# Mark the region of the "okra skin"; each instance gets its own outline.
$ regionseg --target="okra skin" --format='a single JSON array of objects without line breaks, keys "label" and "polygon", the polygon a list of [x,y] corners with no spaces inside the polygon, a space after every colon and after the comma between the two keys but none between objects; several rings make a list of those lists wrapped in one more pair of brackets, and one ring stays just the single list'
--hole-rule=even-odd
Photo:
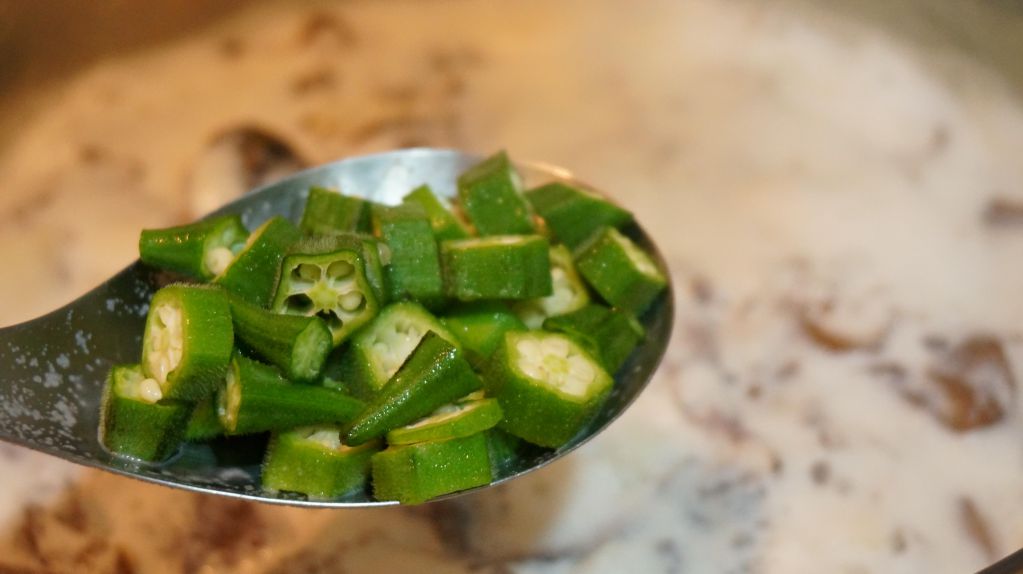
[{"label": "okra skin", "polygon": [[489,484],[493,478],[485,432],[468,436],[441,441],[432,441],[400,446],[392,446],[374,455],[371,460],[374,497],[380,500],[397,500],[404,504],[418,504],[441,495]]},{"label": "okra skin", "polygon": [[461,208],[475,227],[480,236],[536,233],[531,207],[521,192],[521,178],[504,151],[500,151],[467,170],[458,179],[458,194]]},{"label": "okra skin", "polygon": [[495,427],[504,416],[497,399],[482,399],[480,400],[462,401],[439,409],[432,414],[409,425],[393,429],[386,434],[386,442],[390,445],[412,444],[420,442],[442,440],[473,435]]},{"label": "okra skin", "polygon": [[325,322],[318,317],[309,317],[274,313],[249,303],[239,297],[229,297],[234,330],[237,339],[269,363],[279,368],[293,382],[310,383],[320,375],[327,357],[333,347],[332,333]]},{"label": "okra skin", "polygon": [[100,440],[105,447],[115,453],[146,461],[155,462],[167,459],[176,452],[184,438],[185,427],[192,410],[192,405],[181,401],[165,400],[152,403],[131,396],[130,388],[146,378],[139,365],[115,365],[110,371],[103,392],[100,420]]},{"label": "okra skin", "polygon": [[389,288],[387,283],[385,267],[390,261],[390,250],[388,246],[371,235],[359,234],[359,239],[362,245],[362,254],[365,278],[376,299],[378,308],[387,304],[390,300]]},{"label": "okra skin", "polygon": [[551,273],[552,293],[545,297],[523,301],[515,304],[514,309],[519,318],[531,329],[539,329],[547,317],[569,313],[586,305],[590,300],[587,287],[575,269],[571,252],[565,245],[556,245],[551,247],[549,252]]},{"label": "okra skin", "polygon": [[211,394],[221,381],[226,371],[234,343],[230,307],[225,293],[219,288],[212,286],[173,284],[160,289],[153,297],[147,317],[143,340],[142,367],[147,377],[152,377],[159,383],[163,398],[197,401]]},{"label": "okra skin", "polygon": [[403,197],[403,203],[416,203],[422,207],[430,221],[435,237],[437,241],[470,238],[469,232],[450,209],[445,206],[427,185],[422,185]]},{"label": "okra skin", "polygon": [[490,301],[464,304],[449,311],[439,319],[461,343],[463,348],[482,357],[489,357],[503,338],[505,332],[513,330],[526,330],[527,326],[503,303]]},{"label": "okra skin", "polygon": [[[263,464],[261,481],[264,488],[273,491],[285,491],[302,493],[313,499],[335,499],[364,488],[368,480],[372,456],[379,450],[379,443],[370,443],[357,447],[342,446],[338,439],[339,428],[328,426],[308,427],[277,433],[271,438]],[[317,437],[331,434],[336,445]]]},{"label": "okra skin", "polygon": [[302,218],[299,226],[301,230],[307,234],[326,234],[344,232],[370,232],[371,228],[370,202],[358,197],[346,196],[339,192],[321,187],[313,186],[309,190]]},{"label": "okra skin", "polygon": [[385,268],[391,299],[396,300],[411,298],[427,303],[434,302],[443,296],[444,288],[437,243],[430,221],[421,205],[413,202],[396,206],[376,206],[374,210],[374,226],[390,250],[390,262]]},{"label": "okra skin", "polygon": [[289,221],[276,215],[264,223],[250,235],[245,247],[237,255],[224,272],[215,278],[214,282],[251,303],[263,307],[268,307],[272,300],[281,262],[290,247],[301,238],[301,232]]},{"label": "okra skin", "polygon": [[224,431],[218,415],[215,395],[211,395],[197,402],[186,425],[184,440],[191,442],[205,441],[223,435]]},{"label": "okra skin", "polygon": [[540,235],[518,235],[514,236],[496,236],[442,242],[441,247],[445,277],[445,288],[448,295],[462,301],[489,300],[520,300],[548,296],[552,291],[552,283],[548,240]]},{"label": "okra skin", "polygon": [[238,435],[270,431],[285,430],[307,425],[349,422],[365,408],[365,403],[335,390],[317,386],[291,384],[275,368],[236,354],[224,386],[218,390],[217,402],[220,421],[227,435]]},{"label": "okra skin", "polygon": [[537,214],[541,216],[556,239],[573,250],[584,242],[603,226],[617,228],[632,221],[632,213],[579,187],[561,182],[554,182],[525,192],[525,195]]},{"label": "okra skin", "polygon": [[409,357],[379,393],[348,427],[343,439],[347,444],[358,445],[383,436],[389,431],[413,422],[431,413],[441,406],[482,388],[482,383],[459,349],[434,332],[428,332]]},{"label": "okra skin", "polygon": [[579,272],[601,297],[610,304],[638,316],[642,314],[664,289],[667,283],[665,276],[652,259],[630,239],[615,229],[606,227],[594,235],[576,254],[576,266]]},{"label": "okra skin", "polygon": [[160,229],[145,229],[140,233],[139,247],[140,259],[146,264],[184,274],[204,281],[212,279],[218,272],[214,267],[218,264],[216,256],[221,252],[213,253],[217,248],[226,249],[227,256],[233,256],[233,252],[243,245],[248,235],[239,215],[224,215],[180,226]]},{"label": "okra skin", "polygon": [[564,333],[575,340],[594,356],[599,357],[608,373],[616,373],[636,346],[644,339],[645,332],[641,324],[631,314],[597,304],[591,304],[573,312],[548,318],[542,323],[545,330]]}]

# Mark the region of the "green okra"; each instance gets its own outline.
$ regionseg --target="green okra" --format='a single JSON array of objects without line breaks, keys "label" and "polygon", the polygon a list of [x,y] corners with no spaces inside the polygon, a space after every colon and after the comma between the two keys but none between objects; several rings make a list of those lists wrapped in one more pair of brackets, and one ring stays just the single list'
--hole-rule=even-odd
[{"label": "green okra", "polygon": [[494,476],[499,477],[509,474],[520,460],[531,455],[531,451],[541,451],[542,449],[527,442],[518,437],[507,432],[497,426],[486,431],[489,454]]},{"label": "green okra", "polygon": [[378,302],[366,278],[362,255],[364,250],[362,241],[352,236],[334,235],[308,238],[295,244],[281,264],[280,275],[272,307],[275,312],[304,316],[318,316],[324,319],[331,332],[334,346],[340,345],[352,333],[371,320],[378,310]]},{"label": "green okra", "polygon": [[445,289],[448,295],[463,301],[491,299],[529,299],[548,296],[552,293],[551,273],[548,241],[540,235],[505,235],[442,242],[441,249],[445,278]]},{"label": "green okra", "polygon": [[272,367],[236,354],[225,377],[223,386],[217,391],[217,409],[221,424],[228,436],[270,431],[285,430],[307,425],[348,423],[365,408],[365,403],[336,390],[318,386],[293,384]]},{"label": "green okra", "polygon": [[389,431],[411,423],[431,413],[441,406],[482,388],[482,382],[458,348],[436,333],[428,332],[393,376],[377,395],[348,427],[344,439],[347,444],[358,445],[383,436]]},{"label": "green okra", "polygon": [[666,278],[651,257],[631,240],[615,229],[606,227],[591,238],[576,254],[576,266],[579,272],[601,297],[610,304],[638,316],[645,311],[666,286]]},{"label": "green okra", "polygon": [[117,365],[111,369],[104,388],[100,418],[100,440],[105,447],[113,452],[146,461],[159,461],[167,459],[176,452],[184,437],[185,426],[192,410],[192,405],[183,401],[163,400],[158,383],[145,375],[139,365]]},{"label": "green okra", "polygon": [[546,225],[558,241],[573,249],[585,242],[591,235],[602,227],[620,227],[632,221],[632,213],[578,186],[562,182],[554,182],[525,192],[525,195],[538,215],[542,217]]},{"label": "green okra", "polygon": [[180,226],[161,229],[146,229],[141,232],[139,243],[140,258],[143,262],[160,268],[182,273],[201,280],[210,280],[223,271],[245,244],[248,232],[237,215],[224,215]]},{"label": "green okra", "polygon": [[301,233],[290,221],[275,215],[251,233],[244,247],[226,268],[213,281],[233,293],[258,306],[267,307],[273,299],[274,289],[281,262],[290,246],[300,239]]},{"label": "green okra", "polygon": [[390,261],[385,270],[391,299],[413,298],[425,303],[434,301],[443,296],[443,284],[437,244],[430,221],[421,205],[413,202],[396,206],[378,206],[374,211],[374,225],[390,251]]},{"label": "green okra", "polygon": [[489,457],[486,433],[477,434],[440,441],[421,442],[408,445],[392,446],[372,456],[371,464],[374,497],[380,500],[397,500],[405,504],[417,504],[438,496],[483,485],[489,484],[493,478]]},{"label": "green okra", "polygon": [[390,249],[386,244],[372,236],[360,234],[359,238],[362,243],[362,252],[364,267],[364,274],[379,307],[385,305],[389,300],[389,289],[386,282],[385,266],[390,263]]},{"label": "green okra", "polygon": [[572,338],[594,356],[599,357],[608,373],[615,374],[645,335],[645,331],[636,318],[629,313],[597,304],[589,304],[573,312],[548,318],[543,324],[543,328],[549,331],[561,332]]},{"label": "green okra", "polygon": [[235,335],[245,346],[271,364],[278,367],[291,381],[304,383],[311,382],[319,376],[327,356],[333,347],[333,336],[325,321],[315,316],[311,317],[274,313],[235,297],[230,297],[231,311]]},{"label": "green okra", "polygon": [[328,234],[342,232],[371,232],[370,202],[358,197],[344,195],[340,192],[317,186],[312,186],[309,191],[299,228],[307,234]]},{"label": "green okra", "polygon": [[585,306],[590,300],[587,288],[578,274],[573,263],[571,252],[563,244],[550,247],[550,261],[552,293],[545,297],[520,302],[515,305],[514,310],[526,325],[532,329],[540,328],[546,318],[571,312]]},{"label": "green okra", "polygon": [[143,341],[142,366],[146,376],[157,381],[162,398],[197,401],[212,393],[224,376],[233,347],[233,329],[227,296],[221,289],[211,286],[172,284],[161,289],[153,296],[147,317]]},{"label": "green okra", "polygon": [[485,378],[487,395],[497,399],[504,413],[501,428],[533,444],[554,448],[561,446],[578,433],[597,411],[610,391],[613,381],[596,359],[565,335],[538,331],[508,332],[489,363]]},{"label": "green okra", "polygon": [[261,479],[263,487],[272,491],[285,491],[302,493],[313,499],[334,499],[365,488],[370,469],[371,458],[379,449],[379,443],[373,442],[356,447],[350,447],[341,443],[338,427],[321,425],[300,428],[275,434],[270,441],[264,460]]},{"label": "green okra", "polygon": [[215,395],[211,395],[196,403],[185,429],[184,439],[191,442],[207,440],[224,435],[224,431],[218,415]]},{"label": "green okra", "polygon": [[437,241],[467,238],[471,236],[468,231],[451,210],[443,204],[427,185],[422,185],[403,197],[403,203],[415,203],[421,206],[428,217]]},{"label": "green okra", "polygon": [[458,402],[442,406],[430,415],[408,425],[390,430],[386,435],[386,440],[389,445],[411,444],[419,442],[448,439],[467,436],[481,432],[496,426],[504,416],[496,399],[479,399]]},{"label": "green okra", "polygon": [[515,169],[505,152],[501,151],[480,162],[462,174],[458,179],[458,192],[461,208],[475,227],[480,236],[519,234],[531,234],[536,232],[531,206],[522,193],[521,177]]},{"label": "green okra", "polygon": [[502,339],[505,332],[512,330],[527,330],[526,326],[504,303],[493,301],[487,301],[464,304],[450,310],[439,319],[459,341],[464,349],[483,357],[489,357]]}]

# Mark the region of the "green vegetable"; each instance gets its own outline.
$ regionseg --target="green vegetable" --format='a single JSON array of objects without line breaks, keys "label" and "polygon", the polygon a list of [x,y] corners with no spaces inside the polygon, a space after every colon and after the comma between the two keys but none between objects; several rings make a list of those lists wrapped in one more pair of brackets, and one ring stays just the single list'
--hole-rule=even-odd
[{"label": "green vegetable", "polygon": [[361,198],[343,195],[339,192],[321,187],[313,186],[309,191],[299,229],[308,234],[327,234],[341,232],[367,232],[371,231],[370,202]]},{"label": "green vegetable", "polygon": [[240,296],[249,302],[262,307],[267,307],[272,300],[274,289],[282,259],[290,246],[300,239],[301,233],[292,223],[280,217],[273,217],[256,229],[249,237],[244,247],[222,273],[215,278],[214,282],[219,284],[229,291]]},{"label": "green vegetable", "polygon": [[261,479],[263,487],[272,491],[288,491],[306,494],[310,499],[334,499],[364,488],[369,474],[371,457],[379,448],[378,443],[370,443],[357,447],[350,447],[340,443],[338,427],[328,426],[312,426],[275,434],[271,440],[266,453]]},{"label": "green vegetable", "polygon": [[437,241],[469,238],[470,234],[463,224],[456,217],[437,197],[427,185],[422,185],[403,197],[403,203],[414,203],[420,205],[424,210],[430,221],[435,237]]},{"label": "green vegetable", "polygon": [[186,426],[184,439],[190,442],[203,441],[224,435],[224,432],[217,411],[215,395],[211,395],[197,402]]},{"label": "green vegetable", "polygon": [[501,151],[469,169],[458,178],[458,193],[462,209],[481,236],[517,234],[531,234],[536,232],[530,205],[521,192],[521,177],[512,165],[505,152]]},{"label": "green vegetable", "polygon": [[245,345],[265,360],[281,369],[288,379],[297,382],[311,382],[319,376],[333,343],[332,334],[326,323],[318,317],[312,317],[278,314],[248,303],[233,296],[230,300],[235,336]]},{"label": "green vegetable", "polygon": [[439,299],[443,294],[443,285],[437,244],[430,221],[421,205],[413,202],[396,206],[379,206],[374,210],[375,224],[383,240],[390,249],[390,262],[385,268],[391,299],[396,300],[411,297],[426,303]]},{"label": "green vegetable", "polygon": [[224,376],[233,346],[233,331],[229,303],[224,292],[216,287],[175,284],[159,289],[152,299],[146,322],[143,341],[142,366],[145,375],[159,383],[160,398],[197,401],[212,393]]},{"label": "green vegetable", "polygon": [[550,295],[552,290],[549,250],[547,240],[539,235],[517,235],[513,236],[495,236],[443,242],[441,248],[444,267],[446,292],[451,296],[463,301],[487,299],[528,299]]},{"label": "green vegetable", "polygon": [[504,333],[510,330],[526,330],[526,325],[502,303],[490,301],[464,304],[451,310],[440,319],[443,324],[458,340],[464,349],[483,357],[489,357],[503,338]]},{"label": "green vegetable", "polygon": [[554,182],[526,192],[526,196],[534,209],[544,220],[556,239],[573,250],[587,240],[591,235],[602,227],[621,227],[632,220],[631,213],[604,199],[579,187],[561,182]]},{"label": "green vegetable", "polygon": [[378,394],[350,425],[344,438],[348,444],[357,445],[385,435],[389,431],[408,424],[431,413],[441,406],[482,388],[482,382],[465,359],[460,350],[442,337],[429,331],[422,339],[408,358]]},{"label": "green vegetable", "polygon": [[394,445],[409,444],[434,440],[444,440],[472,435],[496,426],[503,416],[500,406],[494,398],[478,400],[462,401],[439,408],[432,414],[409,425],[393,429],[386,434],[387,444]]},{"label": "green vegetable", "polygon": [[644,328],[631,314],[597,304],[591,304],[573,312],[548,318],[542,325],[545,330],[565,333],[582,346],[592,355],[600,359],[608,373],[615,373],[645,336]]},{"label": "green vegetable", "polygon": [[209,280],[224,270],[244,244],[248,234],[238,215],[225,215],[181,226],[159,229],[146,229],[141,232],[139,244],[140,258],[144,263],[185,274],[201,280]]},{"label": "green vegetable", "polygon": [[389,300],[389,291],[386,281],[385,265],[389,264],[391,252],[386,244],[369,235],[358,235],[362,245],[362,252],[364,267],[364,274],[379,307],[385,305]]},{"label": "green vegetable", "polygon": [[119,365],[113,367],[109,373],[103,393],[100,421],[100,441],[110,450],[116,453],[147,461],[158,461],[166,459],[175,453],[184,437],[185,426],[191,412],[191,405],[182,401],[160,400],[161,392],[156,381],[144,375],[139,365]]},{"label": "green vegetable", "polygon": [[380,500],[396,500],[406,504],[417,504],[438,496],[487,484],[493,479],[485,432],[442,441],[432,441],[400,446],[392,446],[374,455],[371,462],[374,497]]},{"label": "green vegetable", "polygon": [[550,261],[552,293],[545,297],[523,301],[515,305],[515,312],[530,329],[539,329],[546,318],[571,312],[585,306],[589,301],[589,295],[585,285],[577,273],[573,264],[571,252],[562,244],[550,247]]},{"label": "green vegetable", "polygon": [[631,240],[613,228],[604,228],[582,246],[576,256],[576,266],[581,274],[603,299],[614,306],[638,315],[645,311],[667,284],[665,276],[650,257]]},{"label": "green vegetable", "polygon": [[561,446],[577,434],[596,412],[610,391],[613,381],[597,361],[581,347],[564,335],[535,331],[522,332],[508,332],[492,358],[485,377],[487,394],[500,402],[505,417],[500,426],[505,430],[534,444],[554,448]]}]

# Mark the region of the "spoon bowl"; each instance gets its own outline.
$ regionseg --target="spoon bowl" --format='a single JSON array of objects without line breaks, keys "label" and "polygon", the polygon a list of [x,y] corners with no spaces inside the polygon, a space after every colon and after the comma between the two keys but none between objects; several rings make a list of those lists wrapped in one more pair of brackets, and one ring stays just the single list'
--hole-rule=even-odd
[{"label": "spoon bowl", "polygon": [[[98,438],[99,409],[105,377],[112,365],[138,362],[149,299],[162,286],[180,278],[136,262],[75,301],[42,317],[0,330],[0,439],[88,466],[171,487],[272,503],[332,508],[398,505],[393,501],[375,501],[362,491],[338,500],[309,500],[301,495],[267,492],[260,485],[260,465],[266,436],[228,438],[200,444],[185,444],[173,459],[157,464],[143,463],[112,454],[103,447]],[[440,196],[454,197],[456,176],[482,158],[453,150],[411,149],[346,159],[304,171],[248,194],[215,211],[212,215],[238,213],[250,230],[276,214],[298,222],[310,186],[325,186],[383,203],[395,204],[410,190],[425,182]],[[648,334],[615,376],[615,386],[601,410],[577,436],[556,450],[523,446],[508,463],[495,470],[493,486],[544,466],[585,443],[615,420],[645,388],[663,357],[670,336],[674,312],[671,283],[640,320]],[[567,170],[536,163],[517,163],[526,187],[557,180],[576,182]],[[623,231],[650,253],[663,269],[667,268],[661,254],[643,229],[634,223]],[[484,486],[439,498],[446,498],[489,487]]]}]

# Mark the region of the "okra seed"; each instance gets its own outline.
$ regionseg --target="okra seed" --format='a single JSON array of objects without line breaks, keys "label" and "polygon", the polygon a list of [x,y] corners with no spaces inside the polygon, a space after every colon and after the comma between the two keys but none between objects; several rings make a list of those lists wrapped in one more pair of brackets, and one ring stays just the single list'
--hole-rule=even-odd
[{"label": "okra seed", "polygon": [[594,377],[594,372],[592,367],[584,357],[578,355],[574,355],[568,358],[568,366],[569,372],[572,376],[577,378],[584,382],[587,382]]},{"label": "okra seed", "polygon": [[563,358],[567,358],[569,351],[569,346],[567,342],[560,338],[549,338],[547,345],[548,351],[553,355]]},{"label": "okra seed", "polygon": [[521,339],[516,344],[516,350],[521,354],[531,360],[536,360],[541,356],[542,352],[539,343],[531,339]]},{"label": "okra seed", "polygon": [[214,275],[220,275],[228,268],[234,257],[234,255],[229,247],[216,247],[208,252],[204,260],[204,264],[209,272]]},{"label": "okra seed", "polygon": [[300,263],[293,271],[293,275],[298,279],[310,282],[318,281],[322,275],[322,270],[318,265],[305,263]]},{"label": "okra seed", "polygon": [[327,271],[328,276],[333,279],[341,279],[350,276],[354,271],[354,267],[349,261],[335,261],[328,266]]},{"label": "okra seed", "polygon": [[364,298],[361,292],[357,291],[350,291],[343,294],[338,297],[338,305],[344,310],[350,312],[356,311],[364,302]]},{"label": "okra seed", "polygon": [[159,383],[154,378],[146,378],[139,383],[138,394],[141,400],[148,403],[155,403],[162,398],[162,390]]}]

